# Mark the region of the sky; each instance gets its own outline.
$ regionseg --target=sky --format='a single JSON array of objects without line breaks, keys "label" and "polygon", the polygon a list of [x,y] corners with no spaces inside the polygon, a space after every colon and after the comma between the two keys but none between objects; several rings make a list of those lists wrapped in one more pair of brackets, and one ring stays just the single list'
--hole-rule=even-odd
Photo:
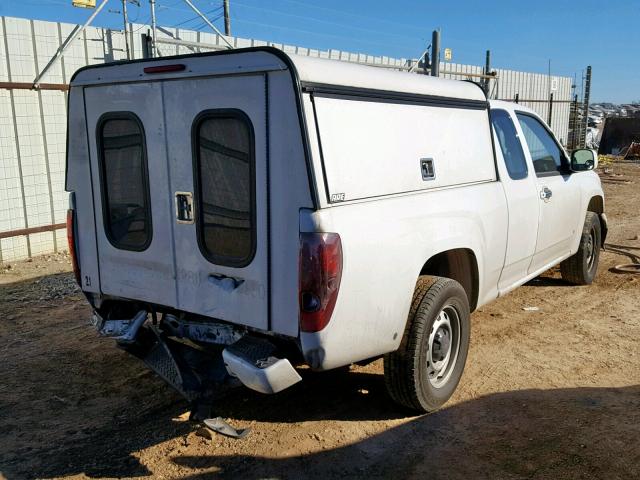
[{"label": "sky", "polygon": [[[325,50],[332,49],[394,57],[413,58],[420,56],[430,42],[432,30],[441,29],[442,48],[452,48],[455,63],[484,65],[485,50],[491,50],[492,67],[546,73],[551,60],[551,74],[576,77],[579,85],[585,66],[592,65],[592,102],[626,103],[640,100],[640,0],[506,0],[496,1],[450,0],[446,1],[412,0],[322,0],[230,0],[232,35]],[[71,0],[0,0],[0,15],[82,24],[90,14],[89,10],[72,7]],[[205,30],[209,28],[200,21],[182,0],[156,0],[158,25]],[[121,0],[111,0],[95,21],[94,25],[122,29]],[[222,30],[222,0],[191,0]],[[150,19],[148,0],[139,0],[140,6],[128,4],[130,21],[145,23]]]}]

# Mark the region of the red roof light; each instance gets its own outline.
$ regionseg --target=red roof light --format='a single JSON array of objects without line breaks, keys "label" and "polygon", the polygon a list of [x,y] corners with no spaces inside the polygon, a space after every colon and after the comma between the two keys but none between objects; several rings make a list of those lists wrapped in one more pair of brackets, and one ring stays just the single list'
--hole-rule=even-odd
[{"label": "red roof light", "polygon": [[186,66],[183,64],[172,64],[170,65],[162,65],[158,66],[146,67],[143,69],[146,74],[162,73],[182,71],[186,69]]}]

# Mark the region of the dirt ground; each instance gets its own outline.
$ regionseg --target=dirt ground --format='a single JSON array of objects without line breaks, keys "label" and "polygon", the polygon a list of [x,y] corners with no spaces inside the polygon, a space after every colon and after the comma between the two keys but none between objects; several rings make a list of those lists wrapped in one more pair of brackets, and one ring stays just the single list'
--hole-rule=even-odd
[{"label": "dirt ground", "polygon": [[[554,270],[474,313],[471,348],[464,376],[454,398],[439,412],[424,416],[408,416],[386,397],[380,361],[345,372],[303,373],[304,381],[277,395],[265,396],[239,388],[219,403],[218,413],[236,426],[253,428],[245,440],[233,440],[215,434],[208,439],[198,426],[186,420],[187,403],[135,359],[115,347],[112,341],[99,338],[89,323],[89,309],[73,283],[66,255],[57,255],[0,267],[0,479],[140,477],[167,478],[344,478],[495,479],[640,479],[640,275],[616,274],[609,269],[629,259],[604,251],[595,285],[577,288],[563,283]],[[640,247],[640,165],[615,164],[603,175],[610,228],[608,243]]]}]

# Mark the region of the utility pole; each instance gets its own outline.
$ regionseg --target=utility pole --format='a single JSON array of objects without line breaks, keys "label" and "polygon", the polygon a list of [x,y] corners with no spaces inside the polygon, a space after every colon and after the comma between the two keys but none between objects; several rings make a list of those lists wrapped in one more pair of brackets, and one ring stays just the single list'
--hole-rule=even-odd
[{"label": "utility pole", "polygon": [[431,67],[430,72],[432,76],[439,77],[439,65],[440,59],[439,55],[440,47],[440,30],[434,30],[432,34],[432,44]]},{"label": "utility pole", "polygon": [[155,0],[149,0],[150,4],[151,16],[152,31],[151,48],[153,57],[157,57],[158,55],[156,39],[157,29],[156,21],[155,6]]},{"label": "utility pole", "polygon": [[549,59],[548,62],[548,94],[550,95],[552,91],[552,87],[551,70],[551,59]]},{"label": "utility pole", "polygon": [[230,14],[229,11],[229,0],[224,0],[223,3],[224,14],[225,34],[227,36],[231,36]]},{"label": "utility pole", "polygon": [[126,56],[127,60],[131,60],[130,51],[128,33],[128,28],[127,5],[127,0],[122,0],[122,8],[124,28],[124,32],[126,51]]}]

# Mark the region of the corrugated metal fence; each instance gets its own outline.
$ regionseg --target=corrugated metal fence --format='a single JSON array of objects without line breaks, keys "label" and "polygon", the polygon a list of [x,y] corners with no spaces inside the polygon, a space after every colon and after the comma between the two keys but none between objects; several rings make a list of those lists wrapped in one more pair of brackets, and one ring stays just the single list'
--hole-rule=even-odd
[{"label": "corrugated metal fence", "polygon": [[[42,84],[55,84],[49,89],[0,88],[0,259],[0,263],[67,249],[64,226],[67,204],[64,182],[66,136],[66,91],[59,86],[66,84],[77,69],[86,65],[126,59],[124,32],[89,26],[71,45],[62,57],[41,80]],[[6,17],[0,17],[0,86],[5,82],[30,84],[72,32],[76,25]],[[490,80],[491,97],[512,100],[518,94],[523,104],[532,107],[547,120],[549,91],[553,89],[554,99],[568,103],[554,104],[551,126],[562,141],[566,141],[569,118],[569,101],[571,97],[571,78],[497,69],[496,79]],[[226,48],[221,38],[211,33],[159,27],[158,32],[158,49],[163,56]],[[290,53],[336,59],[399,69],[407,69],[411,62],[407,60],[332,50],[324,51],[235,37],[229,39],[236,48],[264,45],[271,45]],[[149,49],[145,37],[149,26],[132,24],[128,32],[133,58],[143,58]],[[442,77],[465,79],[470,74],[483,74],[482,67],[447,63],[441,63]]]}]

